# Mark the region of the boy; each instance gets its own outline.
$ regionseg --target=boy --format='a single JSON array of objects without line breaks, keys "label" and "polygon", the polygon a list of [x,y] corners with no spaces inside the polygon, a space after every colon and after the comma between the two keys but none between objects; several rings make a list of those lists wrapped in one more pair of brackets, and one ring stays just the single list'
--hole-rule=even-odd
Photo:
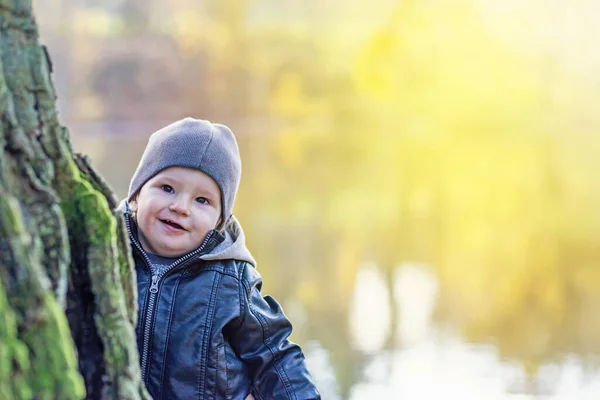
[{"label": "boy", "polygon": [[187,117],[155,132],[151,137],[131,181],[127,200],[122,203],[132,245],[137,275],[139,315],[137,331],[142,377],[151,396],[156,399],[242,399],[253,396],[257,399],[321,399],[306,366],[301,348],[287,340],[292,328],[277,302],[268,296],[263,298],[260,293],[262,280],[255,268],[255,262],[245,245],[244,234],[232,211],[241,175],[241,162],[236,140],[227,126]]}]

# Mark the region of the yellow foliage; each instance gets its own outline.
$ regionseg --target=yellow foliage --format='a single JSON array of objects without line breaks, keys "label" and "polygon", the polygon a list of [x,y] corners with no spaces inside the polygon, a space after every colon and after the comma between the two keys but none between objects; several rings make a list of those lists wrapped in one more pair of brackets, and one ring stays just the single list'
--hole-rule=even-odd
[{"label": "yellow foliage", "polygon": [[275,113],[284,116],[298,117],[307,116],[309,100],[304,93],[301,81],[301,76],[295,73],[284,73],[279,78],[276,86],[272,94],[271,102]]}]

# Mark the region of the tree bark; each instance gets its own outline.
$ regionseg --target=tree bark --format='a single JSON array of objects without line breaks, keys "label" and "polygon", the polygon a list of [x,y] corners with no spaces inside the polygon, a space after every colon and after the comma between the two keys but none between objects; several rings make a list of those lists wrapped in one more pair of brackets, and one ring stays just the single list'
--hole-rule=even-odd
[{"label": "tree bark", "polygon": [[0,0],[0,399],[72,399],[89,398],[132,399],[147,398],[140,376],[134,327],[136,322],[136,296],[133,267],[123,219],[112,211],[116,204],[112,193],[84,158],[73,153],[66,128],[60,126],[55,106],[55,93],[50,77],[52,66],[46,48],[39,43],[38,30],[32,14],[31,0]]}]

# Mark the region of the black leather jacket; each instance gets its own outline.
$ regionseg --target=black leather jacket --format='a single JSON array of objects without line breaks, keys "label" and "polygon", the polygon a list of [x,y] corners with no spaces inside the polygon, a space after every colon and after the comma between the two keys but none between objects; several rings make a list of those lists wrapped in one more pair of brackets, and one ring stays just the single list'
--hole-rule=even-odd
[{"label": "black leather jacket", "polygon": [[299,346],[287,340],[292,330],[292,326],[275,300],[268,296],[263,298],[260,293],[262,281],[248,252],[231,250],[236,247],[245,249],[243,234],[239,225],[227,230],[225,235],[213,230],[199,249],[179,259],[164,272],[151,271],[149,260],[138,243],[135,225],[130,215],[126,214],[137,274],[139,314],[137,332],[142,377],[151,396],[155,399],[243,399],[251,392],[256,399],[321,399],[306,366],[304,356]]}]

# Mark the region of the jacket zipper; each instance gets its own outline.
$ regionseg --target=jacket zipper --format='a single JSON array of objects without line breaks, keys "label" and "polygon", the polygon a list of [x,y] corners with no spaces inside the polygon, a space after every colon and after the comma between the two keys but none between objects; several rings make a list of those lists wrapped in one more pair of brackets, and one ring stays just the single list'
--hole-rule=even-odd
[{"label": "jacket zipper", "polygon": [[126,224],[131,240],[143,256],[150,269],[152,276],[149,298],[147,304],[148,304],[145,315],[145,321],[143,329],[143,341],[141,345],[141,369],[143,382],[147,384],[149,348],[148,344],[150,339],[152,318],[155,310],[155,305],[158,292],[158,284],[162,278],[178,266],[192,257],[202,252],[210,239],[214,235],[214,231],[210,232],[203,241],[198,249],[177,260],[166,269],[161,272],[157,272],[152,268],[152,264],[139,243],[132,234],[130,224],[129,218],[126,218]]}]

